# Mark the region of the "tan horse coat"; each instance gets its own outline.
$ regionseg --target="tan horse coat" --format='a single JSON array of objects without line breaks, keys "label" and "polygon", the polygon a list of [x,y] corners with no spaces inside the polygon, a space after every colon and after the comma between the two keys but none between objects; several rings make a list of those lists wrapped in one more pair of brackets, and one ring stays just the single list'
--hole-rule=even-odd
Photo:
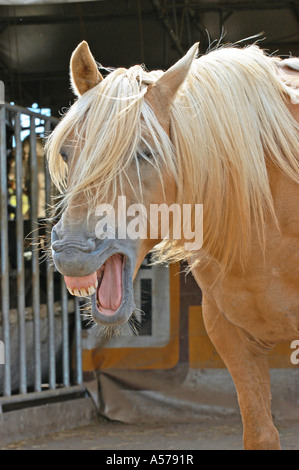
[{"label": "tan horse coat", "polygon": [[[281,229],[280,234],[272,221],[268,221],[266,229],[267,244],[265,258],[258,242],[253,242],[245,274],[239,265],[235,264],[232,269],[223,279],[219,277],[219,265],[207,256],[202,255],[202,264],[193,270],[193,274],[203,293],[203,316],[207,332],[231,374],[237,390],[244,428],[244,448],[249,449],[276,449],[280,447],[278,433],[273,424],[271,413],[271,401],[270,380],[267,359],[267,354],[279,342],[290,341],[299,338],[299,187],[271,165],[269,169],[270,182],[276,213]],[[279,67],[278,72],[283,80],[299,88],[299,73],[287,67]],[[152,96],[151,101],[158,119],[165,122],[165,106],[161,109],[159,100]],[[285,103],[294,117],[299,123],[299,106],[289,102]]]},{"label": "tan horse coat", "polygon": [[[265,236],[266,244],[264,254],[254,227],[245,272],[236,260],[224,276],[220,276],[221,267],[217,261],[201,250],[199,265],[193,268],[193,273],[203,293],[203,315],[207,332],[231,374],[236,386],[244,427],[244,448],[249,449],[278,449],[280,446],[278,433],[273,423],[271,413],[271,394],[267,355],[276,343],[299,339],[299,185],[284,174],[269,160],[267,167],[275,213],[280,227],[280,232],[272,218],[268,217],[265,222]],[[180,86],[186,78],[196,51],[195,50],[172,67],[148,89],[145,98],[152,108],[158,121],[170,137],[170,106]],[[73,88],[81,95],[101,82],[103,78],[98,74],[96,64],[90,53],[86,43],[82,43],[73,54],[71,64],[71,73]],[[299,72],[292,68],[291,62],[278,62],[277,71],[282,81],[293,88],[299,87]],[[154,243],[150,240],[145,240],[139,245],[137,269],[146,253],[153,247]],[[285,103],[293,117],[299,122],[299,105],[292,104],[290,100]],[[170,202],[175,196],[175,182],[171,179],[166,182]],[[162,196],[150,188],[151,196],[161,201]]]}]

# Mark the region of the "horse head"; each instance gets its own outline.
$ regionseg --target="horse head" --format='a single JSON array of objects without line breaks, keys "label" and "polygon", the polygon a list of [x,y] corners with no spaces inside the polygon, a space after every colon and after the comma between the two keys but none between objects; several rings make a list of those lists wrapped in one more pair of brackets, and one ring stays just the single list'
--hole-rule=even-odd
[{"label": "horse head", "polygon": [[185,79],[197,50],[198,44],[194,45],[185,56],[167,71],[147,73],[139,65],[128,69],[116,69],[103,79],[86,42],[82,42],[71,55],[70,74],[72,87],[78,98],[62,119],[48,140],[47,147],[50,173],[55,184],[64,191],[62,216],[52,231],[52,253],[55,266],[62,275],[71,294],[79,296],[91,296],[92,316],[95,322],[109,326],[125,323],[134,310],[133,281],[145,255],[163,239],[161,218],[156,218],[153,228],[149,219],[150,205],[173,204],[176,200],[176,175],[178,170],[170,134],[170,105]]}]

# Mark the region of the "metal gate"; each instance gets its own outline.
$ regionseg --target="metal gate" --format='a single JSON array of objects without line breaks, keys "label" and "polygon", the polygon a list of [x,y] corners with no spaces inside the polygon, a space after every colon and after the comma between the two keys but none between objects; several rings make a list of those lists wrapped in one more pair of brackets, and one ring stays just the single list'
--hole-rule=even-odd
[{"label": "metal gate", "polygon": [[[82,376],[80,299],[69,299],[62,277],[54,271],[47,250],[50,244],[51,220],[53,202],[51,198],[53,191],[42,148],[42,141],[57,123],[57,119],[16,106],[5,103],[0,104],[1,202],[1,271],[0,338],[4,356],[0,362],[0,412],[24,402],[70,394],[83,393]],[[24,127],[24,116],[28,122]],[[24,131],[28,135],[23,139]]]}]

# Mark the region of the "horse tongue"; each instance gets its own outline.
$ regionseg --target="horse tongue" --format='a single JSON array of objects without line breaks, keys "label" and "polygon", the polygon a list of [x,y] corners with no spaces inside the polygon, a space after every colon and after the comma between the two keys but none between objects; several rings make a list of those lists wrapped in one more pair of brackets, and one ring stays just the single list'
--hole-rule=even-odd
[{"label": "horse tongue", "polygon": [[100,304],[100,308],[107,310],[110,314],[112,310],[114,313],[119,307],[121,303],[123,294],[122,289],[122,256],[117,254],[110,257],[105,263],[103,275],[100,286],[98,290],[98,300]]}]

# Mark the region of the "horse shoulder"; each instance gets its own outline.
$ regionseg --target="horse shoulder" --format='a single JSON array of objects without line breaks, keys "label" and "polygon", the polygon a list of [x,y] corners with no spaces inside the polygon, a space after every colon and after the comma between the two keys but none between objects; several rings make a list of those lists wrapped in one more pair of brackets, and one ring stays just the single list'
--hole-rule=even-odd
[{"label": "horse shoulder", "polygon": [[233,269],[222,277],[219,274],[220,268],[217,262],[206,255],[203,260],[193,271],[194,277],[201,288],[204,296],[217,305],[219,312],[231,323],[241,328],[253,337],[262,341],[275,344],[284,341],[292,340],[299,337],[299,294],[298,290],[299,280],[299,210],[296,215],[297,230],[293,230],[293,219],[288,222],[288,227],[280,233],[274,227],[269,227],[267,234],[266,260],[264,260],[262,251],[257,241],[253,243],[251,253],[244,273],[237,263]]}]

